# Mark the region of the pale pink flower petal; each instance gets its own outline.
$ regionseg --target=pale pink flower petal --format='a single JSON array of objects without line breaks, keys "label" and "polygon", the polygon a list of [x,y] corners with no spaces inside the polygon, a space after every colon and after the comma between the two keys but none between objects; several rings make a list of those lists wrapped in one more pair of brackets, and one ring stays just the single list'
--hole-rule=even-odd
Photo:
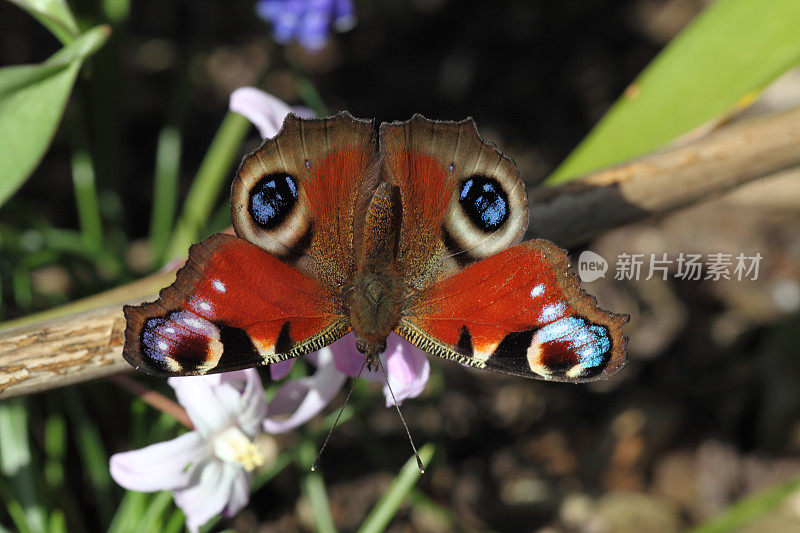
[{"label": "pale pink flower petal", "polygon": [[276,381],[282,379],[287,376],[291,369],[294,363],[295,359],[293,358],[284,361],[273,363],[268,365],[270,373],[271,378]]},{"label": "pale pink flower petal", "polygon": [[206,453],[206,442],[198,433],[193,431],[171,440],[151,445],[141,449],[112,455],[109,467],[112,478],[120,485],[129,490],[148,492],[178,489],[186,486],[191,479],[193,462],[201,459]]},{"label": "pale pink flower petal", "polygon": [[333,353],[334,362],[336,369],[350,377],[356,377],[359,373],[364,362],[364,356],[356,350],[356,335],[351,332],[340,339],[329,345]]},{"label": "pale pink flower petal", "polygon": [[[387,350],[382,356],[388,375],[388,382],[399,405],[404,399],[417,396],[423,392],[430,375],[430,366],[428,358],[423,351],[403,339],[398,335],[391,333],[387,339]],[[388,386],[384,385],[384,393],[387,407],[395,405]]]},{"label": "pale pink flower petal", "polygon": [[197,532],[202,525],[225,509],[234,491],[233,486],[239,469],[234,464],[211,460],[194,472],[195,481],[186,488],[175,490],[173,496],[176,504],[183,510],[187,517],[186,524],[190,531]]},{"label": "pale pink flower petal", "polygon": [[[379,357],[388,376],[388,380],[396,399],[399,404],[405,399],[418,396],[424,389],[430,374],[430,367],[428,358],[423,351],[408,342],[395,333],[390,333],[387,339],[387,350]],[[351,377],[357,376],[364,362],[364,355],[358,352],[356,348],[356,336],[351,333],[330,345],[334,355],[334,360],[337,370]],[[380,368],[368,371],[365,367],[361,373],[362,378],[375,382],[384,384],[384,391],[387,407],[394,405],[389,388],[386,384],[386,376]]]},{"label": "pale pink flower petal", "polygon": [[267,406],[264,396],[264,389],[257,370],[252,368],[238,371],[219,374],[221,383],[230,384],[236,391],[240,393],[238,397],[231,397],[218,395],[223,403],[228,406],[229,412],[236,420],[238,427],[252,439],[259,432],[263,418],[266,414]]},{"label": "pale pink flower petal", "polygon": [[[186,410],[196,429],[202,436],[209,438],[220,429],[233,423],[235,419],[235,402],[232,394],[223,394],[223,399],[218,396],[219,391],[220,375],[203,376],[175,377],[168,379],[168,383],[174,388],[178,401]],[[221,403],[221,399],[232,404],[230,406]]]},{"label": "pale pink flower petal", "polygon": [[269,433],[282,433],[298,427],[312,418],[324,408],[338,392],[346,379],[346,375],[338,371],[334,365],[332,352],[329,346],[317,351],[318,363],[317,371],[311,376],[293,380],[281,385],[273,399],[268,405],[267,415],[263,422],[263,430]]},{"label": "pale pink flower petal", "polygon": [[[430,367],[428,358],[423,351],[408,342],[395,333],[390,333],[387,339],[387,349],[380,357],[383,367],[388,375],[388,381],[399,404],[405,399],[418,396],[424,389],[430,374]],[[357,351],[355,335],[350,334],[330,346],[334,351],[334,359],[337,369],[341,372],[351,377],[357,376],[364,361],[364,356]],[[380,368],[372,370],[365,369],[361,373],[362,377],[370,381],[383,384],[387,407],[394,405],[389,388],[386,384],[386,376]]]},{"label": "pale pink flower petal", "polygon": [[280,130],[284,120],[291,110],[287,104],[270,94],[253,87],[242,87],[233,91],[230,97],[229,104],[230,110],[243,115],[257,127],[262,138],[270,138],[275,136]]},{"label": "pale pink flower petal", "polygon": [[235,516],[240,510],[246,506],[249,500],[250,488],[250,478],[243,470],[236,470],[236,476],[232,484],[232,491],[227,505],[222,512],[223,516],[228,517]]}]

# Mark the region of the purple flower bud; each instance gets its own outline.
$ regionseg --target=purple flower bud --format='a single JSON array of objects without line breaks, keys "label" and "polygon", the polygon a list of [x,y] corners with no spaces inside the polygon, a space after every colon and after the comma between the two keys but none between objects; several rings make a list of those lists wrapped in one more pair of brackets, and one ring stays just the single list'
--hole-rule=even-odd
[{"label": "purple flower bud", "polygon": [[273,25],[273,36],[279,43],[287,43],[295,38],[302,46],[311,51],[317,51],[323,48],[326,43],[331,30],[342,32],[352,29],[356,23],[355,9],[352,0],[259,0],[256,5],[256,12],[259,17]]}]

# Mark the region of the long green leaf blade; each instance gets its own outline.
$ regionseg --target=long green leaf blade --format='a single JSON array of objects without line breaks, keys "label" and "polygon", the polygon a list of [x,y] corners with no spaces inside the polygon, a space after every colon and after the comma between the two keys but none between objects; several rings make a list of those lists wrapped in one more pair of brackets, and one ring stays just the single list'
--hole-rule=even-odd
[{"label": "long green leaf blade", "polygon": [[102,522],[106,525],[111,524],[113,515],[112,502],[109,497],[112,486],[112,481],[108,467],[109,457],[97,426],[93,423],[78,389],[73,388],[64,389],[65,403],[71,417],[77,439],[77,447],[83,469],[86,473],[88,482],[91,486]]},{"label": "long green leaf blade", "polygon": [[4,480],[7,480],[13,501],[16,505],[16,509],[12,509],[11,502],[7,502],[12,517],[20,529],[26,529],[32,532],[40,532],[45,530],[46,520],[45,510],[42,505],[36,478],[36,466],[34,462],[28,430],[28,416],[26,404],[18,399],[0,403],[0,471]]},{"label": "long green leaf blade", "polygon": [[[321,471],[307,471],[301,482],[301,489],[311,508],[314,521],[314,529],[319,533],[336,533],[336,529],[329,503],[326,486]],[[316,449],[311,439],[306,438],[299,444],[297,454],[297,466],[303,469],[310,467],[316,454]]]},{"label": "long green leaf blade", "polygon": [[180,173],[180,162],[182,146],[182,137],[178,128],[174,125],[168,125],[160,132],[157,143],[155,174],[152,214],[150,229],[150,239],[151,253],[156,266],[161,266],[163,254],[169,239],[175,215]]},{"label": "long green leaf blade", "polygon": [[0,69],[0,205],[6,201],[24,182],[42,158],[56,130],[83,59],[97,50],[108,37],[108,27],[98,26],[84,34],[40,65],[22,65]]},{"label": "long green leaf blade", "polygon": [[[412,457],[405,464],[398,475],[384,494],[371,511],[359,529],[358,533],[378,533],[384,531],[402,504],[408,496],[422,474],[419,470],[416,459]],[[427,443],[419,449],[419,455],[424,465],[428,465],[436,449],[432,443]]]},{"label": "long green leaf blade", "polygon": [[739,531],[746,525],[758,518],[769,513],[792,497],[797,495],[800,490],[800,477],[769,488],[763,491],[750,496],[734,504],[718,515],[693,529],[689,533],[725,533]]},{"label": "long green leaf blade", "polygon": [[249,120],[237,113],[228,112],[220,125],[202,162],[185,200],[182,212],[176,224],[173,235],[168,246],[165,260],[186,256],[190,245],[198,240],[201,229],[207,221],[219,195],[231,178],[230,170],[250,126]]},{"label": "long green leaf blade", "polygon": [[70,43],[73,39],[79,35],[79,31],[77,23],[66,1],[64,0],[9,0],[28,12],[56,36],[65,45]]},{"label": "long green leaf blade", "polygon": [[721,115],[743,102],[749,101],[778,76],[800,61],[800,33],[797,22],[800,18],[800,3],[796,0],[720,0],[707,8],[653,60],[584,140],[548,179],[549,184],[560,183],[588,172],[646,154]]}]

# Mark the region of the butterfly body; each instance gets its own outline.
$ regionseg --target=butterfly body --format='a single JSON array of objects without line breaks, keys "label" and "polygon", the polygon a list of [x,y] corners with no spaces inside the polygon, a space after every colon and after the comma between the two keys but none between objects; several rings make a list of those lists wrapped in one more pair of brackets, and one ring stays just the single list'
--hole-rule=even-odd
[{"label": "butterfly body", "polygon": [[402,281],[396,266],[396,253],[399,225],[401,215],[394,188],[385,182],[378,186],[369,204],[365,218],[362,242],[363,248],[360,255],[351,289],[350,313],[351,323],[357,339],[357,348],[367,356],[367,366],[371,369],[375,364],[377,356],[385,350],[387,337],[398,324],[400,317],[400,300],[402,293]]},{"label": "butterfly body", "polygon": [[392,281],[385,273],[368,273],[359,279],[353,289],[353,297],[351,305],[351,324],[357,339],[357,347],[360,352],[368,356],[367,367],[372,368],[375,358],[385,350],[387,336],[392,332],[399,322],[399,305]]},{"label": "butterfly body", "polygon": [[175,283],[161,292],[158,301],[124,309],[128,323],[124,356],[135,367],[159,375],[194,375],[267,364],[312,352],[353,330],[367,366],[374,367],[392,331],[431,354],[472,366],[541,379],[578,382],[610,376],[625,364],[625,338],[620,329],[628,318],[601,310],[580,287],[563,250],[543,239],[519,243],[527,227],[528,199],[514,162],[479,137],[473,121],[433,122],[418,116],[404,122],[375,125],[344,113],[325,119],[305,120],[289,115],[280,133],[244,159],[232,186],[232,218],[237,237],[217,234],[191,248],[187,265],[179,271]]}]

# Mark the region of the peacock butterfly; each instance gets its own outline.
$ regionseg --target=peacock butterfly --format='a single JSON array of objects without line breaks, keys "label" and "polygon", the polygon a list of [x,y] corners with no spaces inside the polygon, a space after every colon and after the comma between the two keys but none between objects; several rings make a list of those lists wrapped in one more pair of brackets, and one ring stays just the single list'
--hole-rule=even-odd
[{"label": "peacock butterfly", "polygon": [[316,351],[353,330],[368,367],[373,368],[392,330],[426,352],[470,366],[541,379],[580,382],[609,376],[624,366],[626,338],[620,330],[628,318],[599,309],[570,270],[566,252],[545,239],[519,243],[527,229],[528,195],[513,161],[479,136],[474,121],[437,122],[416,115],[410,121],[380,124],[342,113],[326,119],[302,119],[289,114],[280,133],[244,158],[232,186],[232,219],[237,236],[217,234],[191,247],[187,263],[155,302],[123,308],[127,322],[124,358],[136,368],[155,375],[199,375],[269,364]]}]

